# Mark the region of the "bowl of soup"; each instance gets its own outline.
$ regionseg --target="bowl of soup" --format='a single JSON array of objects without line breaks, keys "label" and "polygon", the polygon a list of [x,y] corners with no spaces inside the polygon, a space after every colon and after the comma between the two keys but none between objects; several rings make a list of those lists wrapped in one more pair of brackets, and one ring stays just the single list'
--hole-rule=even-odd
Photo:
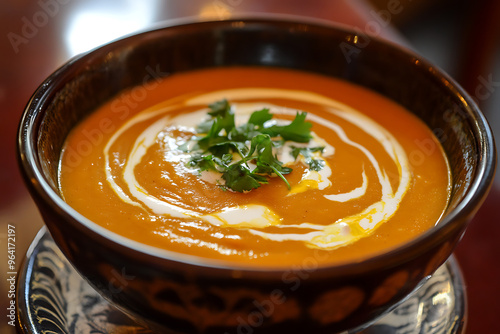
[{"label": "bowl of soup", "polygon": [[237,19],[225,21],[189,23],[164,27],[123,38],[74,58],[51,75],[34,93],[22,117],[18,137],[19,162],[28,187],[55,242],[75,268],[102,295],[137,320],[155,330],[167,333],[331,333],[360,329],[396,306],[431,276],[436,269],[448,259],[489,190],[496,162],[493,137],[486,121],[472,99],[450,77],[415,53],[393,44],[367,36],[329,24],[289,20]]}]

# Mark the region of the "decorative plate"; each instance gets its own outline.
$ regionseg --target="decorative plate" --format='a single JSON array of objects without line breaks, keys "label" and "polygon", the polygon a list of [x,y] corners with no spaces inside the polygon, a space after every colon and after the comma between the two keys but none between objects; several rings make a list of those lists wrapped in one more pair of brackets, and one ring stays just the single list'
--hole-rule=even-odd
[{"label": "decorative plate", "polygon": [[[46,228],[42,228],[29,249],[18,279],[18,292],[17,301],[20,324],[18,328],[18,333],[29,334],[50,334],[54,333],[75,334],[99,333],[128,334],[143,334],[152,332],[138,324],[118,309],[102,298],[75,270],[57,247]],[[371,334],[454,334],[463,332],[466,313],[466,300],[463,288],[463,279],[457,262],[452,256],[429,280],[392,311],[381,318],[360,333]]]}]

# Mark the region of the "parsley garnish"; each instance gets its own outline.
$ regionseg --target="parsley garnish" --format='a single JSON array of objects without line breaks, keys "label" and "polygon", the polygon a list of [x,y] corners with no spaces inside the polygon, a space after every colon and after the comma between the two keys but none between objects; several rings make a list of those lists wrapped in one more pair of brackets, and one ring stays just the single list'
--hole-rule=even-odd
[{"label": "parsley garnish", "polygon": [[[187,166],[198,168],[202,171],[215,171],[221,173],[226,187],[238,192],[249,191],[268,183],[268,178],[275,175],[281,178],[290,190],[290,185],[284,175],[288,174],[293,170],[283,165],[273,152],[273,148],[279,147],[286,141],[292,141],[300,143],[308,143],[312,137],[310,131],[312,123],[305,121],[307,113],[298,111],[292,122],[286,126],[273,125],[266,127],[265,123],[273,118],[268,108],[255,111],[251,114],[247,123],[236,126],[234,113],[228,101],[224,99],[209,105],[210,110],[208,114],[211,118],[198,125],[197,131],[200,135],[192,138],[196,143],[191,151],[193,155]],[[320,170],[324,165],[324,160],[312,159],[312,152],[322,152],[323,148],[297,148],[293,147],[292,154],[296,160],[301,153],[312,170]]]}]

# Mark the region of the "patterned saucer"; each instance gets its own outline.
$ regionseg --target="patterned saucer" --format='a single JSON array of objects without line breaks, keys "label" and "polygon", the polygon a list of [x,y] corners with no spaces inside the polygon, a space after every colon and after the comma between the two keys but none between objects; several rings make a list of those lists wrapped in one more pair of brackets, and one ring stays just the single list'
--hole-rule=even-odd
[{"label": "patterned saucer", "polygon": [[[18,279],[18,294],[17,299],[19,322],[18,332],[25,334],[50,334],[54,333],[73,334],[102,334],[106,333],[121,334],[143,334],[152,332],[136,323],[123,313],[101,297],[72,267],[58,248],[45,228],[42,228],[29,249]],[[458,264],[452,256],[429,280],[395,309],[358,334],[451,334],[462,333],[466,316],[466,300],[463,288],[463,281]]]}]

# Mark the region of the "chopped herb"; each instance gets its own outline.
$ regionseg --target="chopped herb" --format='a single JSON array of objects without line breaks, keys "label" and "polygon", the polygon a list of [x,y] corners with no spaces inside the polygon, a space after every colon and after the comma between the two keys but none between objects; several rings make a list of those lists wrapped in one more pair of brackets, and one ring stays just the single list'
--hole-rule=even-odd
[{"label": "chopped herb", "polygon": [[[290,185],[284,176],[292,171],[290,167],[285,167],[273,152],[273,148],[281,147],[285,141],[292,141],[306,144],[312,137],[310,131],[312,123],[305,121],[307,113],[303,112],[298,112],[290,124],[284,126],[274,125],[266,127],[265,123],[274,118],[267,108],[255,111],[251,114],[247,123],[237,126],[235,124],[235,117],[229,102],[225,99],[209,105],[210,110],[207,114],[212,118],[199,124],[196,131],[201,135],[192,138],[195,144],[191,151],[194,155],[188,163],[189,167],[196,167],[203,171],[215,171],[221,173],[226,187],[238,192],[250,191],[268,183],[268,178],[275,175],[281,178],[290,190]],[[312,152],[322,152],[323,148],[293,148],[292,153],[295,159],[302,153],[312,170],[320,170],[324,165],[324,161],[320,159],[312,159]]]},{"label": "chopped herb", "polygon": [[306,160],[306,162],[309,166],[310,169],[314,171],[319,171],[325,167],[325,161],[321,159],[309,159],[311,160]]},{"label": "chopped herb", "polygon": [[305,159],[306,164],[308,164],[308,165],[311,170],[318,171],[324,168],[325,163],[324,160],[320,159],[314,159],[313,157],[313,153],[318,152],[323,153],[324,149],[324,147],[296,147],[292,146],[291,154],[296,160],[300,153]]}]

